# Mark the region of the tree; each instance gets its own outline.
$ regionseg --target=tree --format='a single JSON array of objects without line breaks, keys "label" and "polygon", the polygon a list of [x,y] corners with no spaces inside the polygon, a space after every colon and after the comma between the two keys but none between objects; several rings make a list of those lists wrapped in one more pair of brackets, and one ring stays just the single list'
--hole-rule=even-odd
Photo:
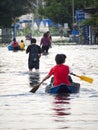
[{"label": "tree", "polygon": [[[69,23],[70,26],[72,23],[72,0],[45,0],[45,4],[44,8],[42,7],[39,8],[39,13],[43,16],[47,18],[49,18],[53,21],[57,23],[59,23],[63,25],[65,23]],[[85,0],[74,0],[74,14],[76,10],[85,9],[83,8],[90,7],[98,7],[98,0],[89,0],[91,1]]]},{"label": "tree", "polygon": [[0,26],[3,27],[10,27],[11,26],[14,21],[15,23],[15,19],[20,16],[24,14],[32,12],[32,11],[34,8],[33,7],[33,3],[37,0],[1,0],[0,3]]},{"label": "tree", "polygon": [[58,23],[62,24],[70,21],[71,23],[72,19],[72,15],[70,15],[72,11],[72,9],[71,4],[69,0],[65,1],[67,0],[46,0],[46,3],[44,4],[46,4],[44,8],[40,7],[42,8],[39,8],[39,13],[47,18],[49,18],[53,21],[57,23]]},{"label": "tree", "polygon": [[[2,41],[0,42],[10,42],[10,41],[12,37],[11,34],[12,36],[12,24],[15,24],[16,20],[17,22],[18,17],[24,14],[29,13],[33,11],[34,11],[34,7],[33,4],[37,1],[35,0],[1,0],[0,3],[0,28],[2,28],[2,35],[1,37]],[[14,37],[15,35],[15,30],[14,32]]]}]

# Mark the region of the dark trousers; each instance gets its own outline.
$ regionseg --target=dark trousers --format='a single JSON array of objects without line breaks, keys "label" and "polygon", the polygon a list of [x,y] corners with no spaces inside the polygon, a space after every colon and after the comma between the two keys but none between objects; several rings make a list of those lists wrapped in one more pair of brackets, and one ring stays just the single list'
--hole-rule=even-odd
[{"label": "dark trousers", "polygon": [[48,53],[49,47],[49,45],[45,46],[42,46],[42,51],[44,54],[44,52]]}]

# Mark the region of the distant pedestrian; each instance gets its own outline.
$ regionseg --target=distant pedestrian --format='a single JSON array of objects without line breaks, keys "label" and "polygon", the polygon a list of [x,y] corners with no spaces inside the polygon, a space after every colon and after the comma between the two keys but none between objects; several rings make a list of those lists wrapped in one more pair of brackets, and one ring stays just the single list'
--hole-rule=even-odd
[{"label": "distant pedestrian", "polygon": [[34,69],[35,67],[36,72],[39,72],[39,67],[41,54],[41,50],[40,46],[36,44],[36,39],[35,38],[31,38],[31,45],[28,46],[26,50],[26,53],[29,53],[28,64],[29,71],[31,72],[33,68]]},{"label": "distant pedestrian", "polygon": [[48,54],[48,52],[50,45],[50,41],[48,37],[47,33],[44,33],[43,37],[41,38],[40,45],[42,48],[42,53],[44,54]]},{"label": "distant pedestrian", "polygon": [[60,27],[59,30],[59,34],[61,38],[64,36],[64,32],[63,27]]},{"label": "distant pedestrian", "polygon": [[48,38],[50,42],[50,47],[52,47],[52,37],[49,31],[47,31]]}]

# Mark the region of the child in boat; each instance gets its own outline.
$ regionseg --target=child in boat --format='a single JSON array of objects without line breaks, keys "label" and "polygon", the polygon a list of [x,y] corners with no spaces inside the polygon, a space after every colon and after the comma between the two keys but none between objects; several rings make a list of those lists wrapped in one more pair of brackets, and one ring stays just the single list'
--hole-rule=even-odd
[{"label": "child in boat", "polygon": [[72,86],[78,87],[81,85],[78,83],[74,83],[69,75],[70,73],[69,66],[64,64],[66,57],[66,55],[62,54],[57,54],[55,58],[56,64],[55,66],[51,68],[49,72],[38,85],[34,86],[32,90],[29,92],[35,93],[41,84],[46,80],[53,75],[53,78],[51,80],[54,80],[52,82],[54,83],[52,84],[51,82],[51,84],[46,87],[46,91],[47,91],[52,87],[57,87],[61,85],[65,85],[64,84],[69,87],[69,86],[73,85]]},{"label": "child in boat", "polygon": [[57,54],[55,58],[56,64],[55,66],[51,68],[49,72],[46,76],[42,81],[41,83],[42,83],[46,80],[53,75],[53,80],[54,84],[53,82],[55,88],[56,85],[57,86],[59,86],[61,84],[71,85],[72,81],[71,76],[69,80],[69,77],[70,71],[69,66],[64,64],[65,63],[66,55],[64,54]]},{"label": "child in boat", "polygon": [[11,44],[12,44],[13,50],[19,50],[20,48],[18,42],[17,43],[16,38],[13,38],[13,40]]},{"label": "child in boat", "polygon": [[23,40],[22,39],[20,43],[19,47],[20,45],[20,50],[24,50],[25,49],[25,45]]}]

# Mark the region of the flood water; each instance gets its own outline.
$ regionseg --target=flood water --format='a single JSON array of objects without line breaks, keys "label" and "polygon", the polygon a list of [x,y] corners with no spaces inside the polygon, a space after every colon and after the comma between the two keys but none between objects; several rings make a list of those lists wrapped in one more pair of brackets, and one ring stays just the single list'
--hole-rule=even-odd
[{"label": "flood water", "polygon": [[[38,74],[34,73],[30,74],[28,72],[27,59],[28,61],[28,54],[25,53],[25,51],[17,51],[19,52],[8,51],[6,47],[0,47],[0,130],[66,130],[98,130],[98,45],[63,45],[61,42],[57,45],[53,45],[49,51],[49,55],[46,56],[42,55],[40,62],[40,73]],[[32,88],[32,84],[37,84],[46,75],[49,70],[55,63],[54,58],[57,53],[63,53],[67,55],[66,64],[70,66],[72,71],[76,74],[80,75],[84,75],[93,78],[94,82],[91,84],[76,77],[72,76],[73,80],[81,84],[81,88],[79,94],[72,94],[68,96],[64,96],[50,95],[45,92],[45,86],[50,83],[50,79],[44,82],[37,91],[37,92],[33,94],[29,92]]]}]

